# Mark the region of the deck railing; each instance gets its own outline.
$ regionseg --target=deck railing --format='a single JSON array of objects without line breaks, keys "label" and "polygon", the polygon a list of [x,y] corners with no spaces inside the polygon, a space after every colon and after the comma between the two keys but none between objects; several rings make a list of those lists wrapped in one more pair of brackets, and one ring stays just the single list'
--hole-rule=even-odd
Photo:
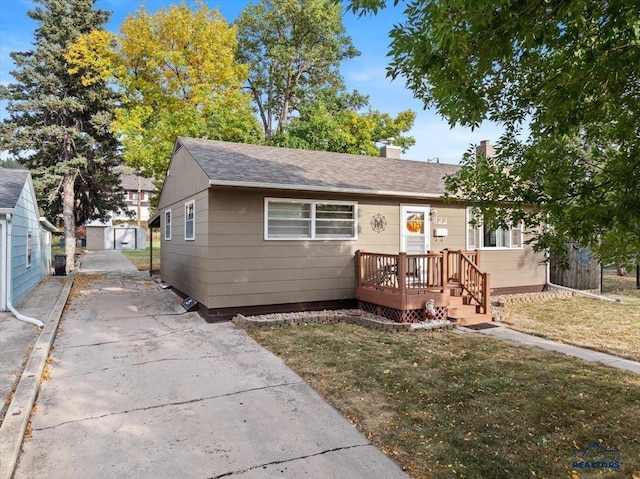
[{"label": "deck railing", "polygon": [[454,283],[459,283],[461,278],[460,273],[463,263],[462,254],[466,255],[467,259],[473,263],[480,269],[480,250],[467,251],[457,250],[451,250],[445,249],[444,251],[447,263],[448,278],[447,282]]},{"label": "deck railing", "polygon": [[[359,279],[359,286],[369,287],[382,291],[412,294],[425,290],[443,290],[442,253],[430,253],[418,255],[402,253],[396,254],[386,254],[362,252],[358,251]],[[404,277],[404,281],[399,280]]]},{"label": "deck railing", "polygon": [[489,287],[489,273],[483,273],[469,255],[463,252],[459,252],[459,278],[458,285],[465,291],[480,305],[482,313],[488,313],[490,308]]},{"label": "deck railing", "polygon": [[386,293],[405,295],[419,294],[429,291],[438,291],[443,292],[451,286],[463,289],[481,308],[482,312],[489,312],[489,274],[482,272],[479,268],[480,254],[479,250],[471,251],[452,251],[446,249],[439,253],[431,252],[424,254],[386,254],[357,251],[356,256],[358,271],[358,286],[367,288]]}]

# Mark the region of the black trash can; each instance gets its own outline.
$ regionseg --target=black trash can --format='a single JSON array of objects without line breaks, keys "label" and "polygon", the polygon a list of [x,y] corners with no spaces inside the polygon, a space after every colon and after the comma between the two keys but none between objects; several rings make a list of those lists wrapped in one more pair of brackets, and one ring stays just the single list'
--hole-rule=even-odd
[{"label": "black trash can", "polygon": [[66,275],[66,255],[60,254],[56,254],[54,257],[54,265],[55,275],[62,276]]}]

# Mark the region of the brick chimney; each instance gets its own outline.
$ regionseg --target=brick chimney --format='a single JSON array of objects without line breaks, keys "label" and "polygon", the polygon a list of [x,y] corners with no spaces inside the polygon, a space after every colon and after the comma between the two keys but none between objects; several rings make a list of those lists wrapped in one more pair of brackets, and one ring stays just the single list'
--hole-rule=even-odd
[{"label": "brick chimney", "polygon": [[379,148],[380,156],[381,157],[396,159],[400,159],[401,148],[393,145],[394,138],[390,138],[386,140],[386,144]]},{"label": "brick chimney", "polygon": [[481,140],[480,145],[476,147],[476,155],[481,155],[487,158],[492,158],[495,154],[495,150],[493,146],[491,144],[489,140]]}]

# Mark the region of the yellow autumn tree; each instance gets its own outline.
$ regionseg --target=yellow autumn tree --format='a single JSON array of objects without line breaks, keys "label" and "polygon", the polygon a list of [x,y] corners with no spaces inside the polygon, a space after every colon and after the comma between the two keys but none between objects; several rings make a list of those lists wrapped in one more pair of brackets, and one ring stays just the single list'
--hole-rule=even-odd
[{"label": "yellow autumn tree", "polygon": [[236,61],[237,40],[235,27],[229,25],[219,13],[200,2],[195,11],[183,4],[170,6],[153,14],[140,10],[125,19],[117,36],[104,31],[94,31],[82,37],[71,46],[67,56],[72,68],[69,73],[80,75],[85,84],[111,77],[121,93],[121,104],[117,111],[112,127],[122,142],[125,161],[131,166],[159,180],[164,178],[176,136],[204,137],[231,141],[254,142],[260,140],[260,129],[250,104],[250,97],[241,89],[248,75],[248,67]]}]

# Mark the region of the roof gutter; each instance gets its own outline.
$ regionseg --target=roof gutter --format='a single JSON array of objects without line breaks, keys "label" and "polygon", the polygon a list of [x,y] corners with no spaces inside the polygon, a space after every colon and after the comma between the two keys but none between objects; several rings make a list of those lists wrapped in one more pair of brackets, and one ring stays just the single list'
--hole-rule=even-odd
[{"label": "roof gutter", "polygon": [[49,231],[53,233],[57,233],[58,229],[48,220],[44,217],[40,217],[39,220],[40,224],[46,228]]},{"label": "roof gutter", "polygon": [[286,190],[305,191],[352,194],[383,196],[408,197],[414,197],[432,199],[439,199],[443,196],[441,194],[412,192],[408,192],[384,190],[365,190],[354,188],[346,188],[319,186],[280,184],[253,182],[225,181],[221,180],[209,180],[209,187],[235,187],[252,188],[269,189]]}]

